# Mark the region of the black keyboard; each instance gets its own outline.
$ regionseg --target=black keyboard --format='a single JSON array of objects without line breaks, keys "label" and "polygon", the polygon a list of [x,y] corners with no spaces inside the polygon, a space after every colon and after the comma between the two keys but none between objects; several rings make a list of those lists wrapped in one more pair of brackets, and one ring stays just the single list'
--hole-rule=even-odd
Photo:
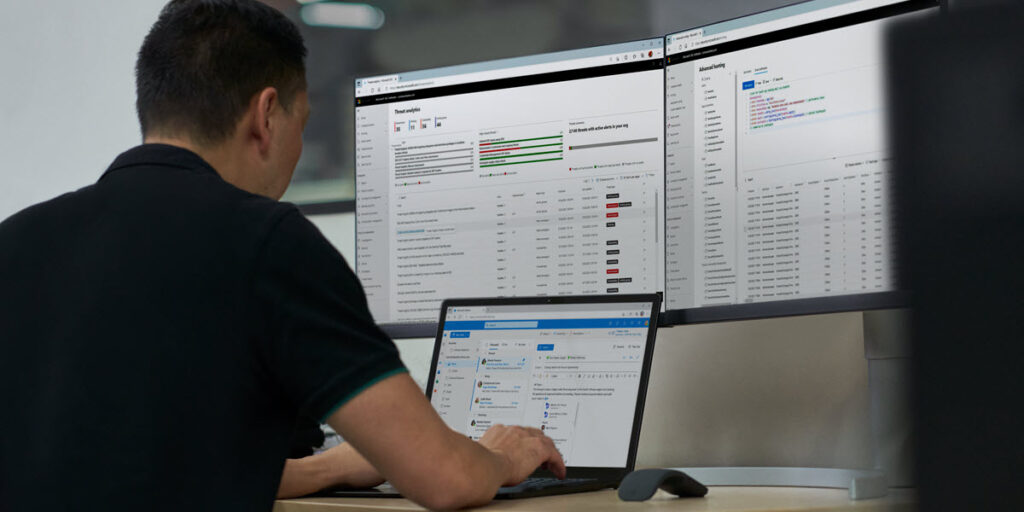
[{"label": "black keyboard", "polygon": [[528,489],[543,488],[561,486],[570,486],[577,485],[582,482],[592,482],[596,479],[584,478],[577,478],[573,479],[569,478],[563,480],[547,477],[532,477],[525,480],[518,485],[503,487],[503,489],[510,489],[514,488],[521,489]]},{"label": "black keyboard", "polygon": [[[614,483],[599,479],[591,478],[574,478],[562,480],[549,477],[536,477],[526,479],[520,484],[513,486],[501,487],[498,491],[496,498],[501,499],[510,499],[557,494],[564,494],[597,490],[614,486]],[[374,488],[355,489],[339,488],[327,489],[314,494],[319,496],[397,498],[402,496],[390,484],[386,483]]]},{"label": "black keyboard", "polygon": [[562,494],[595,490],[612,486],[612,484],[595,478],[568,478],[564,480],[548,477],[533,477],[525,480],[518,485],[502,487],[498,490],[496,498],[500,499],[521,498],[554,494]]}]

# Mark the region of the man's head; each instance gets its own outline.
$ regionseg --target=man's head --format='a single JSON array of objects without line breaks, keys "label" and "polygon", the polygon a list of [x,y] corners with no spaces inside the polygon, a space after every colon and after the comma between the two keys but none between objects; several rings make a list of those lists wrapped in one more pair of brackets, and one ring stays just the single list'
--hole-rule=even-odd
[{"label": "man's head", "polygon": [[308,112],[304,62],[306,50],[296,26],[275,9],[254,0],[172,0],[164,8],[140,49],[136,66],[137,110],[145,142],[170,142],[192,149],[208,160],[229,181],[248,191],[279,198],[286,188],[301,152],[301,135]]}]

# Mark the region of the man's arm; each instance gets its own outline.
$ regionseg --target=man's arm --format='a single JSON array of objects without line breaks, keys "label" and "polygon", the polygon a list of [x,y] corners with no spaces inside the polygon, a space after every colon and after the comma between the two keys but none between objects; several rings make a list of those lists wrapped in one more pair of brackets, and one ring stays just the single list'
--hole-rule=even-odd
[{"label": "man's arm", "polygon": [[348,443],[346,442],[321,453],[298,459],[287,459],[278,492],[277,498],[287,498],[301,496],[330,487],[341,485],[352,487],[373,487],[385,481],[379,472]]},{"label": "man's arm", "polygon": [[478,443],[450,429],[441,419],[409,376],[403,373],[385,379],[357,395],[330,416],[327,422],[337,431],[406,497],[431,509],[450,509],[490,503],[500,486],[519,483],[540,466],[544,465],[560,478],[565,476],[564,462],[550,439],[536,428],[495,426],[488,430]]},{"label": "man's arm", "polygon": [[318,417],[333,409],[342,397],[355,395],[331,415],[328,422],[391,483],[408,498],[433,508],[451,508],[490,501],[500,484],[519,482],[544,462],[557,474],[564,474],[564,465],[551,440],[537,430],[514,427],[493,427],[477,444],[447,427],[407,374],[389,376],[359,392],[360,386],[380,376],[404,369],[393,342],[374,324],[357,277],[317,228],[292,207],[276,221],[255,268],[257,278],[252,282],[260,317],[265,320],[255,346],[264,363],[281,386],[282,393],[311,416]]}]

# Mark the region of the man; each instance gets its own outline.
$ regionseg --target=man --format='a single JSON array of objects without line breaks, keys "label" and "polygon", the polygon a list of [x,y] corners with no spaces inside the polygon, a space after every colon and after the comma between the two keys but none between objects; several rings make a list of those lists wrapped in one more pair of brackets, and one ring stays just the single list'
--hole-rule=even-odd
[{"label": "man", "polygon": [[[258,2],[238,0],[175,0],[167,5],[141,47],[137,64],[137,106],[145,144],[121,154],[95,184],[27,209],[0,223],[0,402],[5,410],[0,425],[0,510],[147,509],[269,510],[280,482],[282,495],[306,492],[331,483],[372,484],[386,478],[409,498],[433,509],[488,503],[499,485],[517,483],[541,464],[564,476],[564,463],[550,440],[534,429],[497,426],[476,443],[446,427],[403,368],[393,343],[374,325],[359,283],[338,253],[292,205],[279,202],[301,153],[303,128],[309,112],[304,75],[305,48],[295,27],[278,12]],[[282,480],[290,432],[299,415],[325,419],[350,443],[321,455],[289,462]]]}]

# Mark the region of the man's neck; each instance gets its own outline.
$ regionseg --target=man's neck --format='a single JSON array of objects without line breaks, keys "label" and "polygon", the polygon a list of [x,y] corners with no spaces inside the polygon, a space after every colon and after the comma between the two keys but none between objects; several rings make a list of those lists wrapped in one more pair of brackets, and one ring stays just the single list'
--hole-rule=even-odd
[{"label": "man's neck", "polygon": [[243,172],[244,164],[239,160],[237,151],[232,151],[228,143],[213,147],[206,147],[196,144],[189,140],[180,138],[157,136],[147,136],[142,143],[149,144],[165,144],[189,150],[197,154],[205,161],[227,182],[241,189],[256,193],[255,187],[246,180],[247,175]]}]

